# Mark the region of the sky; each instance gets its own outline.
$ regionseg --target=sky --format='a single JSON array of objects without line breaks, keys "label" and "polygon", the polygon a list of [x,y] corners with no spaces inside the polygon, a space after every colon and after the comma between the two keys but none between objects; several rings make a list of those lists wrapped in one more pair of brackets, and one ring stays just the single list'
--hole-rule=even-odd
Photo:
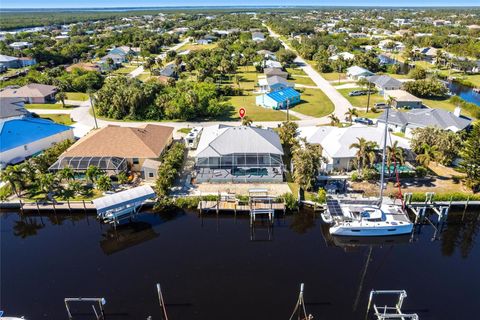
[{"label": "sky", "polygon": [[0,8],[81,8],[104,7],[123,7],[160,6],[242,6],[302,6],[300,5],[316,6],[409,6],[480,6],[479,0],[460,0],[456,1],[448,0],[398,0],[391,2],[383,0],[344,0],[340,1],[336,0],[258,0],[172,0],[167,1],[161,0],[81,0],[77,1],[59,0],[23,0],[18,2],[5,0],[0,0]]}]

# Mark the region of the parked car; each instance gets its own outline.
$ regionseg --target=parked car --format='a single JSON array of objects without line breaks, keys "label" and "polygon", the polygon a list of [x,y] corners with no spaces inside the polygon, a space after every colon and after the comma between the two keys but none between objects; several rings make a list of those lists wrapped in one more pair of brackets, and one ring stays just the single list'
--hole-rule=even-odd
[{"label": "parked car", "polygon": [[373,125],[373,121],[370,119],[362,117],[359,117],[354,119],[354,122],[363,124],[368,125]]},{"label": "parked car", "polygon": [[349,92],[349,94],[347,95],[352,96],[360,96],[366,94],[362,92],[365,92],[361,90],[357,90]]},{"label": "parked car", "polygon": [[375,102],[374,107],[378,109],[382,109],[386,108],[387,104],[385,103],[376,103]]}]

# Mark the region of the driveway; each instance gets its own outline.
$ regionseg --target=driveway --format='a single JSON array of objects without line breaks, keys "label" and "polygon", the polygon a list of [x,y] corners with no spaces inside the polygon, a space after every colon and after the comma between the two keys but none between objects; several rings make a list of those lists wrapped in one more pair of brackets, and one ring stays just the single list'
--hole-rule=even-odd
[{"label": "driveway", "polygon": [[[313,81],[328,97],[333,103],[335,108],[334,113],[341,120],[345,119],[345,113],[347,112],[348,108],[352,108],[352,106],[348,100],[344,97],[331,85],[329,81],[325,80],[309,63],[299,56],[293,61],[313,80]],[[271,36],[279,39],[284,47],[287,49],[296,52],[292,48],[287,45],[283,40],[281,40],[279,35],[269,28],[267,28]],[[323,120],[328,119],[325,116]]]}]

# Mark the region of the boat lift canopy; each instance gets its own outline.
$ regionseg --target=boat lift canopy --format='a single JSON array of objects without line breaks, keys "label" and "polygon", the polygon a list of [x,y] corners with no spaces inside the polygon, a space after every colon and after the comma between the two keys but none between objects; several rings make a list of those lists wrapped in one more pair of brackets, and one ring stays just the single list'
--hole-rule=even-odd
[{"label": "boat lift canopy", "polygon": [[155,198],[156,194],[154,190],[149,186],[146,185],[137,187],[99,198],[92,201],[96,207],[98,216],[104,216],[109,212],[116,211],[120,211],[127,208],[134,207],[141,205],[145,200]]}]

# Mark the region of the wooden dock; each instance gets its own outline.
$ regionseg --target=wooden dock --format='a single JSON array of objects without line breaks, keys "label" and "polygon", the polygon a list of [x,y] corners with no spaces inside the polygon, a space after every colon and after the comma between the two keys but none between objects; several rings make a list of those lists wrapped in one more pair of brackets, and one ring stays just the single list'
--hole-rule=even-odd
[{"label": "wooden dock", "polygon": [[257,210],[267,210],[271,209],[277,211],[286,211],[286,207],[284,203],[256,203],[251,206],[247,203],[241,203],[234,201],[200,201],[200,202],[197,208],[201,213],[206,212],[210,212],[212,211],[217,213],[224,212],[250,212],[252,209]]}]

